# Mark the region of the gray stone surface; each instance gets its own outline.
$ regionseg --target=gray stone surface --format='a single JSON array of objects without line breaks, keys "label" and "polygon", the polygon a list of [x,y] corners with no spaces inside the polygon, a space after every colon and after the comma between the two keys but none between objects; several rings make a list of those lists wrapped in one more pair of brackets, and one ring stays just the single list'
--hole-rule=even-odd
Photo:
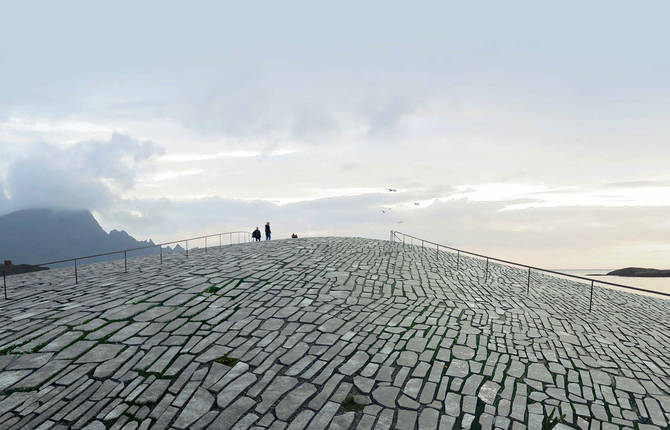
[{"label": "gray stone surface", "polygon": [[79,285],[74,285],[70,268],[13,276],[8,279],[10,300],[0,302],[0,429],[112,428],[313,429],[460,429],[481,424],[482,428],[534,429],[556,407],[567,417],[561,428],[666,428],[670,422],[670,302],[596,287],[593,313],[586,313],[588,286],[533,272],[530,296],[526,291],[527,272],[492,264],[485,283],[482,262],[461,256],[458,269],[454,254],[383,241],[346,238],[316,238],[232,245],[219,249],[192,249],[189,256],[167,253],[161,266],[156,257],[131,258],[127,275],[117,261],[79,267]]},{"label": "gray stone surface", "polygon": [[198,388],[193,396],[186,405],[174,424],[175,427],[183,429],[184,428],[188,428],[196,421],[208,412],[214,403],[214,398],[212,394],[203,388]]}]

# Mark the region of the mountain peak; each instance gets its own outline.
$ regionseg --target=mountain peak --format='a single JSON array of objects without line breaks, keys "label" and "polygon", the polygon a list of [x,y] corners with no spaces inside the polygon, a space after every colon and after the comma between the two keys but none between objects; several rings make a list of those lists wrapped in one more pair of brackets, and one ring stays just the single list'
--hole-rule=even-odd
[{"label": "mountain peak", "polygon": [[0,259],[13,261],[18,264],[22,263],[33,264],[131,248],[153,245],[152,241],[138,241],[123,230],[113,230],[108,234],[104,231],[91,212],[87,210],[58,210],[47,208],[35,208],[16,211],[0,217],[0,235],[3,239],[0,243]]}]

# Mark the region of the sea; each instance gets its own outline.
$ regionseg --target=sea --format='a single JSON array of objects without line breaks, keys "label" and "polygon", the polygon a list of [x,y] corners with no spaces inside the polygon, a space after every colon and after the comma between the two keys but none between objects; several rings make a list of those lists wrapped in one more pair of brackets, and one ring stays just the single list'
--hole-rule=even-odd
[{"label": "sea", "polygon": [[[644,289],[654,291],[670,294],[670,278],[629,277],[615,276],[608,276],[604,274],[616,269],[607,270],[601,269],[555,269],[558,271],[569,274],[587,277],[592,279],[605,281]],[[668,299],[670,300],[670,297],[630,290],[613,286],[605,285],[596,283],[597,286],[605,287],[643,294]],[[601,275],[599,276],[590,276],[592,275]]]}]

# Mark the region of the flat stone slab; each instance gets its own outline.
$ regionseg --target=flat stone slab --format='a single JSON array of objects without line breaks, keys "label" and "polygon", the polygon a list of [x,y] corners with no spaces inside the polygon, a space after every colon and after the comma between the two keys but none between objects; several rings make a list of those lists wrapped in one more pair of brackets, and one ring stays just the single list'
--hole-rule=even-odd
[{"label": "flat stone slab", "polygon": [[566,418],[556,428],[618,428],[665,429],[670,424],[670,301],[595,287],[593,312],[587,312],[590,286],[532,272],[531,293],[527,293],[527,272],[490,263],[487,279],[482,261],[412,245],[357,238],[303,238],[190,250],[189,255],[165,252],[162,265],[155,255],[128,259],[128,274],[117,261],[79,266],[79,283],[74,285],[71,267],[8,277],[9,300],[0,300],[0,428],[283,429],[535,429],[556,406]]},{"label": "flat stone slab", "polygon": [[82,355],[76,362],[83,363],[104,362],[112,359],[118,355],[120,351],[124,349],[124,345],[116,344],[97,344],[90,350]]},{"label": "flat stone slab", "polygon": [[36,369],[41,367],[48,362],[53,355],[52,353],[32,353],[18,356],[7,365],[6,370],[32,369]]}]

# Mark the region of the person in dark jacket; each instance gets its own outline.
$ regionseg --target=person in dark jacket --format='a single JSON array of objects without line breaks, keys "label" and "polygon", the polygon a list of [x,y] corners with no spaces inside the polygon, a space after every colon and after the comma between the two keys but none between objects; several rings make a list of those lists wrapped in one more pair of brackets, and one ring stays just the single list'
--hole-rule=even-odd
[{"label": "person in dark jacket", "polygon": [[256,240],[254,241],[260,241],[261,239],[261,233],[258,227],[256,227],[252,234],[252,238]]},{"label": "person in dark jacket", "polygon": [[271,234],[270,223],[268,222],[266,222],[265,228],[265,232],[266,240],[271,240]]}]

